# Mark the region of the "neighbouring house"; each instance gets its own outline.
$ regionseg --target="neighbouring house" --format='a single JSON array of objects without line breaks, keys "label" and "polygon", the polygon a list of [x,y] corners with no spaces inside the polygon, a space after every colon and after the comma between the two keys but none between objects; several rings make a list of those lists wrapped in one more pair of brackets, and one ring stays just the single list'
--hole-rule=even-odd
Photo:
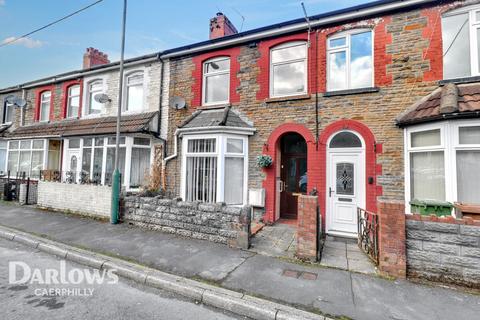
[{"label": "neighbouring house", "polygon": [[[2,114],[3,124],[0,128],[0,171],[9,173],[12,178],[23,174],[37,180],[42,172],[50,180],[63,180],[101,185],[110,185],[115,161],[115,139],[118,96],[118,62],[110,63],[107,55],[93,48],[87,48],[83,58],[83,69],[62,74],[0,90],[0,101],[3,107]],[[119,165],[122,176],[122,185],[126,191],[134,191],[144,184],[150,173],[150,167],[154,160],[155,148],[162,146],[166,135],[166,110],[168,103],[168,85],[163,84],[168,77],[168,62],[160,59],[158,53],[125,60],[124,93],[122,109]],[[161,95],[161,87],[165,91]]]},{"label": "neighbouring house", "polygon": [[[218,13],[210,22],[210,40],[162,52],[162,57],[170,59],[170,99],[182,96],[186,101],[187,108],[169,109],[167,169],[167,188],[187,201],[220,202],[235,205],[253,204],[263,206],[263,221],[274,223],[280,219],[296,219],[298,195],[313,193],[318,194],[323,227],[328,234],[357,237],[357,206],[376,213],[382,202],[402,203],[395,209],[410,214],[410,199],[456,201],[480,204],[480,171],[475,169],[480,162],[480,72],[477,41],[479,1],[408,1],[379,1],[309,17],[309,21],[298,19],[239,33],[225,15]],[[265,169],[257,166],[257,157],[264,155],[272,158],[273,164]]]}]

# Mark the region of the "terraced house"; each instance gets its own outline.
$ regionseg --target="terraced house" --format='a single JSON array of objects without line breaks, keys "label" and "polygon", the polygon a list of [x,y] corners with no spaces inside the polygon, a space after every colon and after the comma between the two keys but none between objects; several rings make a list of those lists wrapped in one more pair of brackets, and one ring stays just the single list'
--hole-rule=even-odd
[{"label": "terraced house", "polygon": [[[343,10],[317,15],[239,33],[225,15],[220,13],[210,21],[210,40],[167,51],[161,55],[170,59],[170,98],[181,97],[187,100],[187,107],[179,110],[169,109],[168,148],[167,162],[168,188],[188,201],[223,202],[234,205],[251,204],[263,207],[265,222],[297,218],[297,196],[309,193],[318,194],[323,227],[329,234],[355,237],[357,233],[357,206],[376,213],[385,202],[390,212],[410,213],[409,200],[424,199],[480,204],[478,164],[480,160],[479,79],[478,39],[480,4],[476,1],[408,1],[378,1]],[[265,160],[271,158],[272,164],[263,168],[258,167],[258,156]]]},{"label": "terraced house", "polygon": [[[109,185],[112,177],[115,155],[116,108],[118,99],[118,63],[110,63],[107,55],[93,48],[87,48],[83,60],[83,69],[49,77],[1,90],[0,95],[2,106],[2,139],[0,143],[0,171],[9,173],[11,177],[24,174],[32,178],[38,178],[41,171],[50,180],[68,180],[72,182],[93,183],[99,185]],[[157,53],[132,59],[126,61],[121,126],[120,170],[122,175],[122,184],[126,190],[137,190],[145,180],[153,161],[155,148],[162,145],[167,131],[160,132],[162,107],[166,106],[168,96],[159,94],[162,87],[168,92],[168,87],[163,86],[163,77],[167,77],[162,69],[168,69]],[[160,99],[165,96],[163,105]]]}]

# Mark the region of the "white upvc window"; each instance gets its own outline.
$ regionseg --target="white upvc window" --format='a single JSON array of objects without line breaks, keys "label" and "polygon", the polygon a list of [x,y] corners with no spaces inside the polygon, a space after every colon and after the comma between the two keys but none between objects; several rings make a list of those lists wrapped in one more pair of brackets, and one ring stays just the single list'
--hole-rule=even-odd
[{"label": "white upvc window", "polygon": [[34,178],[39,178],[40,172],[45,166],[47,150],[47,140],[42,139],[40,140],[21,140],[9,141],[8,146],[7,169],[12,177],[19,175]]},{"label": "white upvc window", "polygon": [[444,79],[450,79],[474,76],[480,75],[480,42],[480,5],[474,5],[461,8],[445,13],[442,17],[443,64]]},{"label": "white upvc window", "polygon": [[4,140],[0,140],[0,175],[4,175],[7,170],[7,155],[8,145],[8,141]]},{"label": "white upvc window", "polygon": [[355,29],[336,34],[328,38],[327,43],[327,90],[331,91],[374,87],[373,56],[373,32],[369,29]]},{"label": "white upvc window", "polygon": [[95,96],[98,94],[103,93],[104,88],[103,87],[103,80],[99,79],[95,80],[93,80],[87,83],[87,97],[85,114],[88,115],[93,115],[102,113],[103,109],[103,104],[95,100]]},{"label": "white upvc window", "polygon": [[[68,139],[66,143],[67,147],[64,156],[64,167],[68,169],[68,151],[76,149],[80,150],[81,167],[80,168],[81,173],[77,178],[77,182],[81,181],[104,185],[111,185],[115,159],[115,148],[116,138],[113,136],[105,137],[89,137]],[[121,184],[129,191],[133,191],[139,189],[145,182],[150,172],[150,167],[153,160],[152,155],[152,142],[151,138],[143,136],[121,136],[119,142],[119,170],[121,174]]]},{"label": "white upvc window", "polygon": [[14,119],[14,109],[15,105],[14,104],[7,101],[7,99],[6,98],[4,103],[3,118],[3,123],[7,124],[8,123],[12,123]]},{"label": "white upvc window", "polygon": [[144,109],[144,95],[145,91],[144,86],[144,71],[135,71],[126,75],[124,83],[125,84],[124,93],[124,106],[123,111],[128,112],[142,112]]},{"label": "white upvc window", "polygon": [[182,197],[187,201],[195,201],[212,203],[219,202],[224,202],[229,205],[242,205],[246,203],[247,173],[248,175],[248,141],[247,136],[226,134],[206,134],[200,136],[194,135],[184,136],[183,143],[182,176]]},{"label": "white upvc window", "polygon": [[46,91],[41,93],[40,97],[39,114],[39,121],[43,122],[49,120],[50,111],[51,103],[51,91]]},{"label": "white upvc window", "polygon": [[274,98],[280,97],[307,94],[308,74],[307,43],[303,41],[295,41],[282,44],[275,47],[270,50],[270,97]]},{"label": "white upvc window", "polygon": [[406,193],[405,197],[407,202],[414,199],[423,200],[432,200],[467,203],[472,204],[480,204],[480,171],[478,167],[480,160],[480,121],[466,120],[456,120],[416,126],[405,129],[406,154],[405,159]]},{"label": "white upvc window", "polygon": [[67,115],[66,113],[67,118],[74,118],[79,116],[80,100],[80,85],[73,85],[69,87],[68,86],[67,95]]},{"label": "white upvc window", "polygon": [[230,57],[218,57],[205,61],[203,64],[202,91],[202,105],[211,105],[224,104],[229,102],[230,86]]}]

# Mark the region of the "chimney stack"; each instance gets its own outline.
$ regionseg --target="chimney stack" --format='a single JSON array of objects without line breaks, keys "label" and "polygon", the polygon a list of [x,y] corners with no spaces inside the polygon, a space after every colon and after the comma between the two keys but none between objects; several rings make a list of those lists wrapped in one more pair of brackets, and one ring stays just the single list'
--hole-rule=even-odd
[{"label": "chimney stack", "polygon": [[442,89],[441,94],[441,101],[439,111],[442,114],[457,112],[458,110],[458,88],[455,84],[451,83],[447,83]]},{"label": "chimney stack", "polygon": [[214,18],[210,19],[210,34],[209,38],[212,39],[220,38],[226,36],[238,33],[237,29],[235,27],[231,21],[221,12],[218,12]]},{"label": "chimney stack", "polygon": [[108,59],[108,55],[92,47],[88,47],[86,51],[83,56],[83,69],[88,69],[98,65],[101,65],[110,63],[110,60]]}]

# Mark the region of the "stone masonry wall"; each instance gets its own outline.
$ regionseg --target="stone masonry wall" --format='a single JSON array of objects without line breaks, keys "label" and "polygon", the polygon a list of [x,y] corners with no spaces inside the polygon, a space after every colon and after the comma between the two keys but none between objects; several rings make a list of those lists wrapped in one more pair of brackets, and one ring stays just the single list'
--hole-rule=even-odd
[{"label": "stone masonry wall", "polygon": [[[319,58],[318,62],[319,82],[317,90],[319,94],[319,136],[328,125],[343,119],[349,119],[361,122],[373,132],[378,147],[375,183],[378,190],[377,195],[379,200],[404,200],[403,130],[395,126],[395,118],[407,109],[416,101],[438,87],[437,80],[442,79],[442,71],[435,69],[431,61],[441,59],[441,53],[436,55],[438,45],[429,51],[432,22],[431,16],[438,11],[426,13],[423,8],[362,21],[356,21],[345,25],[319,30]],[[261,188],[266,174],[255,165],[255,157],[262,154],[269,136],[274,129],[285,123],[296,123],[306,126],[315,137],[315,87],[309,95],[298,98],[272,99],[259,99],[258,94],[265,86],[260,67],[262,59],[268,52],[261,51],[262,41],[256,46],[241,45],[238,57],[240,68],[237,74],[239,81],[236,91],[240,97],[239,102],[233,102],[231,107],[253,122],[257,131],[249,140],[249,188]],[[375,47],[375,85],[379,88],[378,92],[332,96],[324,96],[326,76],[325,71],[325,48],[326,34],[365,25],[374,28],[376,42]],[[170,60],[170,97],[177,96],[185,97],[188,107],[182,110],[169,110],[168,155],[173,153],[174,133],[178,125],[200,106],[195,104],[193,88],[196,82],[202,80],[194,78],[196,66],[191,55]],[[179,147],[179,157],[169,162],[167,168],[167,187],[175,194],[180,194],[181,151]],[[310,60],[314,60],[315,45],[311,45]],[[318,186],[310,186],[322,192]],[[315,81],[311,75],[309,82]],[[310,40],[315,41],[313,34]]]},{"label": "stone masonry wall", "polygon": [[480,288],[480,222],[474,222],[468,219],[456,219],[452,217],[440,218],[432,216],[408,215],[406,223],[407,245],[407,276],[425,278],[431,280],[463,285]]},{"label": "stone masonry wall", "polygon": [[110,217],[111,211],[111,187],[107,186],[73,184],[39,181],[37,195],[37,204],[39,207],[56,210],[72,212],[90,216],[94,216],[106,218]]},{"label": "stone masonry wall", "polygon": [[177,199],[164,199],[157,197],[141,197],[132,195],[125,197],[122,212],[124,222],[143,227],[188,237],[226,244],[232,247],[248,249],[249,245],[250,229],[250,207],[235,207],[227,206],[221,203],[210,204],[193,202],[184,202]]}]

